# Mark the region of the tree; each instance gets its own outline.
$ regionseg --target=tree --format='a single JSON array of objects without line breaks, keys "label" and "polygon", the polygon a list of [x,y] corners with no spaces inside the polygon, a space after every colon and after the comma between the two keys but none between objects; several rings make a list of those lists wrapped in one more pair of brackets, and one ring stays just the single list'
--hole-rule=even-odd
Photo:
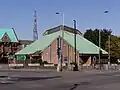
[{"label": "tree", "polygon": [[108,36],[111,35],[112,31],[111,30],[103,29],[104,30],[99,29],[92,30],[93,29],[89,29],[85,31],[87,32],[84,33],[84,37],[98,46],[99,46],[99,30],[101,31],[101,48],[105,49],[105,45],[107,40],[108,40]]},{"label": "tree", "polygon": [[[110,35],[110,54],[111,58],[115,58],[118,59],[119,58],[120,60],[120,37],[119,37],[112,35],[111,36],[112,31],[110,30],[104,29],[102,30],[101,31],[101,48],[107,51],[108,53],[109,49],[109,44],[108,43],[109,41],[108,36]],[[99,46],[99,30],[101,29],[94,29],[96,30],[88,29],[90,30],[86,30],[85,34],[84,32],[84,37],[98,46]]]},{"label": "tree", "polygon": [[108,51],[109,47],[110,49],[110,54],[111,58],[118,58],[116,59],[120,58],[120,38],[116,36],[111,35],[110,37],[110,48],[108,43],[109,41],[108,40],[106,41],[105,50]]}]

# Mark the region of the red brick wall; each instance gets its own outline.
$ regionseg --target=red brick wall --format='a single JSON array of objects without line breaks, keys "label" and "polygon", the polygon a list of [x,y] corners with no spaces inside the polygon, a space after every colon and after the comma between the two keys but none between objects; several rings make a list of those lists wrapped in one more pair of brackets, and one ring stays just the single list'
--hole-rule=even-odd
[{"label": "red brick wall", "polygon": [[18,47],[17,52],[23,49],[24,48],[23,45],[19,45],[18,44],[17,49]]},{"label": "red brick wall", "polygon": [[[63,60],[64,62],[64,57],[67,57],[68,59],[68,63],[70,63],[75,61],[75,57],[74,48],[69,45],[64,39],[63,42]],[[79,58],[79,53],[77,51],[76,56],[76,60],[80,59]]]},{"label": "red brick wall", "polygon": [[[45,49],[42,55],[43,56],[43,60],[48,62],[51,63],[57,64],[58,63],[57,50],[57,40],[58,39],[54,40],[52,44]],[[62,47],[63,53],[63,60],[62,58],[64,64],[66,61],[64,63],[64,57],[67,57],[68,58],[68,62],[67,63],[75,62],[73,61],[75,60],[74,47],[73,49],[70,45],[69,46],[67,42],[63,40],[63,49]],[[79,53],[77,52],[76,60],[79,60]],[[51,54],[50,51],[50,46],[51,48]]]},{"label": "red brick wall", "polygon": [[[56,64],[57,62],[57,39],[53,41],[52,44],[47,47],[42,54],[43,58],[44,61],[48,61],[47,62]],[[51,52],[51,53],[50,54],[50,52]]]}]

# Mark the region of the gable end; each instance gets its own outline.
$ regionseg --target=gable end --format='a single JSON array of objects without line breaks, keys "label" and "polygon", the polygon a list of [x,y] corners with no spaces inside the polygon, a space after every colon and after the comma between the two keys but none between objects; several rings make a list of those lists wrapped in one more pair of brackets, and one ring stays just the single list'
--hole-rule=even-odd
[{"label": "gable end", "polygon": [[2,38],[2,42],[10,42],[11,41],[7,33],[5,33]]}]

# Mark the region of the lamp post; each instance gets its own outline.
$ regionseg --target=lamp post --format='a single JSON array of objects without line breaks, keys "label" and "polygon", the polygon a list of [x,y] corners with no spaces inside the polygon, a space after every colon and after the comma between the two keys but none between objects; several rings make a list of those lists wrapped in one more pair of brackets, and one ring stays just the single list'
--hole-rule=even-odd
[{"label": "lamp post", "polygon": [[[110,39],[111,33],[108,37],[108,68],[109,70],[110,62]],[[108,14],[109,11],[106,11],[103,13]]]},{"label": "lamp post", "polygon": [[62,25],[64,25],[64,13],[62,13],[56,12],[57,15],[61,15],[62,17]]},{"label": "lamp post", "polygon": [[110,66],[110,34],[108,37],[108,70]]},{"label": "lamp post", "polygon": [[99,68],[101,71],[101,56],[100,58],[101,50],[101,30],[99,30]]},{"label": "lamp post", "polygon": [[73,70],[76,71],[78,71],[78,67],[76,59],[76,20],[73,20],[74,24],[74,45],[75,57],[75,65],[74,63],[75,66]]},{"label": "lamp post", "polygon": [[62,13],[56,12],[57,15],[61,15],[62,19],[62,28],[60,25],[60,30],[62,30],[62,38],[64,38],[64,13]]},{"label": "lamp post", "polygon": [[[99,69],[101,70],[101,55],[102,53],[101,53],[101,30],[99,30],[99,65],[100,65]],[[105,14],[107,14],[109,12],[108,10],[104,11]],[[108,63],[109,64],[109,61],[110,61],[110,54],[109,54],[109,57],[108,57],[109,60]],[[108,51],[110,53],[110,49],[109,49],[109,51]],[[110,46],[110,43],[109,43],[109,46]],[[110,37],[107,37],[110,38]],[[110,36],[110,35],[109,36]],[[109,48],[110,48],[110,47]]]},{"label": "lamp post", "polygon": [[[110,66],[110,40],[111,32],[108,36],[108,70]],[[108,14],[109,12],[107,9],[105,12],[104,10],[104,14]]]},{"label": "lamp post", "polygon": [[58,48],[59,51],[57,52],[60,52],[58,56],[58,61],[57,70],[58,72],[62,71],[62,66],[63,52],[63,40],[62,40],[64,37],[64,13],[62,13],[56,12],[57,15],[61,15],[62,17],[62,28],[60,25],[60,30],[62,30],[62,37],[61,35],[62,39],[59,37],[58,42],[59,47],[58,45],[59,50]]}]

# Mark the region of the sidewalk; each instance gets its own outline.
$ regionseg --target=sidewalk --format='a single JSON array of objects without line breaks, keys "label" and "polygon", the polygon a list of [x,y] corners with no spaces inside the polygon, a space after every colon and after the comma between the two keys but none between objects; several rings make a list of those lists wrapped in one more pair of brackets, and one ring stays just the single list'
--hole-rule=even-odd
[{"label": "sidewalk", "polygon": [[96,74],[100,74],[111,73],[120,72],[120,70],[96,70],[92,69],[94,70],[83,70],[83,72],[87,73]]},{"label": "sidewalk", "polygon": [[21,72],[21,71],[25,72],[24,71],[32,72],[33,70],[33,72],[38,71],[52,71],[50,72],[55,71],[57,70],[53,69],[42,69],[38,68],[34,69],[22,68],[24,69],[18,69],[6,68],[1,68],[0,71],[7,71],[5,72],[10,71]]},{"label": "sidewalk", "polygon": [[[45,69],[35,68],[37,69],[33,68],[35,69],[31,68],[25,68],[19,69],[5,68],[0,68],[0,71],[3,72],[57,72],[57,70],[55,69]],[[120,72],[120,70],[98,70],[92,69],[88,70],[86,69],[82,69],[84,70],[76,71],[72,71],[64,70],[61,72],[75,72],[84,73],[88,73],[91,74],[89,73],[94,74],[107,73]]]}]

